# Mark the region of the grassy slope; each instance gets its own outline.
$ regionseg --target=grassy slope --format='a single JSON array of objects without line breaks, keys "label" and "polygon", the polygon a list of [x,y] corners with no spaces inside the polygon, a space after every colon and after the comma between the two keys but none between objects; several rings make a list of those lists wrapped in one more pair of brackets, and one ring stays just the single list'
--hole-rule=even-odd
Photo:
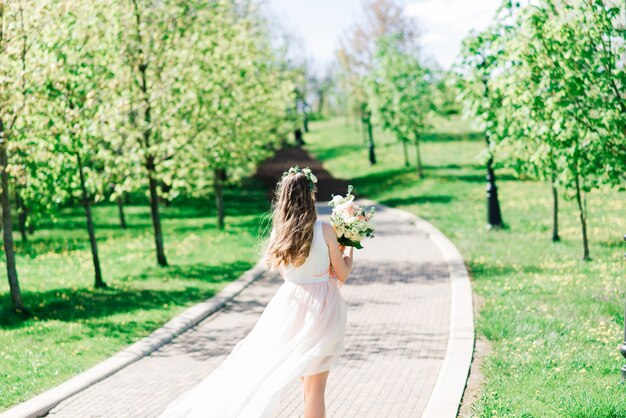
[{"label": "grassy slope", "polygon": [[[211,296],[254,264],[257,260],[260,231],[259,222],[263,213],[269,209],[264,189],[256,182],[241,191],[230,191],[226,199],[227,227],[224,232],[217,232],[212,201],[179,202],[162,209],[166,254],[171,267],[159,268],[156,264],[149,211],[144,201],[126,207],[128,230],[121,230],[118,225],[117,206],[98,206],[94,211],[103,273],[110,288],[105,290],[92,290],[93,277],[91,256],[81,208],[70,209],[63,213],[57,224],[45,225],[37,231],[29,243],[17,243],[17,263],[25,304],[32,310],[34,317],[26,321],[19,320],[5,310],[9,305],[8,286],[3,278],[0,286],[0,410],[32,396],[67,379],[148,334],[188,306]],[[2,263],[0,271],[6,271]]]},{"label": "grassy slope", "polygon": [[387,134],[376,133],[378,165],[371,167],[366,163],[367,157],[360,133],[341,118],[314,124],[312,133],[306,138],[309,150],[324,161],[325,167],[335,176],[352,180],[356,193],[415,213],[433,223],[450,237],[464,255],[472,276],[474,290],[484,302],[477,320],[477,333],[490,341],[494,350],[482,367],[486,380],[472,413],[477,416],[557,417],[626,417],[626,387],[619,383],[619,369],[624,362],[618,352],[623,324],[624,294],[624,270],[622,236],[626,231],[626,194],[606,191],[592,193],[589,198],[591,248],[592,262],[580,262],[580,232],[575,205],[570,201],[561,202],[561,243],[550,242],[551,214],[551,198],[549,189],[545,183],[518,180],[499,170],[498,183],[504,220],[510,228],[502,231],[488,231],[485,227],[485,198],[484,169],[477,158],[482,149],[481,137],[470,132],[461,120],[440,120],[422,147],[426,178],[419,181],[413,167],[404,169],[401,147]]}]

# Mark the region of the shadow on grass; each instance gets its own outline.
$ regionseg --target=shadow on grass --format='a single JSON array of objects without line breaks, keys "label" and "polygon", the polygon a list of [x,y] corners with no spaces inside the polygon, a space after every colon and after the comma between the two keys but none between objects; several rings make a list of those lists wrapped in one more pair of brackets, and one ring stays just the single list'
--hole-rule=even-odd
[{"label": "shadow on grass", "polygon": [[[15,242],[16,254],[32,258],[47,253],[63,254],[74,251],[89,251],[89,243],[83,209],[79,206],[64,208],[56,222],[45,221],[38,225],[35,233],[25,242],[18,238]],[[94,206],[94,218],[97,239],[101,243],[105,239],[130,239],[153,231],[148,205],[140,206],[140,197],[133,197],[133,204],[126,206],[127,229],[123,229],[119,226],[117,206],[111,203],[105,203]],[[166,233],[185,233],[199,230],[200,229],[216,229],[216,210],[213,198],[179,198],[167,207],[162,207],[161,214]],[[270,208],[270,203],[267,197],[265,188],[255,180],[247,180],[240,187],[231,186],[225,190],[225,205],[226,221],[232,228],[249,228],[257,221],[246,219],[241,222],[236,218],[251,216],[266,213]],[[183,222],[186,220],[193,221],[193,225]]]},{"label": "shadow on grass", "polygon": [[[127,229],[122,229],[118,221],[112,222],[108,222],[102,219],[102,216],[97,216],[99,207],[96,205],[94,213],[96,215],[94,220],[96,229],[101,231],[104,230],[118,231],[121,233],[132,233],[132,230],[149,228],[151,226],[150,222],[137,222],[137,220],[143,218],[143,214],[134,214],[130,216],[127,215]],[[62,214],[58,221],[53,223],[49,222],[41,224],[33,236],[36,238],[40,230],[76,230],[80,231],[84,230],[86,236],[86,221],[84,216],[80,217],[74,215]],[[128,219],[132,221],[132,223],[128,223]]]},{"label": "shadow on grass", "polygon": [[252,263],[241,261],[235,261],[235,262],[216,265],[202,264],[203,263],[184,265],[172,265],[166,268],[157,267],[157,266],[147,268],[137,276],[133,276],[133,280],[161,279],[171,280],[175,279],[190,280],[199,280],[205,283],[217,283],[225,281],[231,281],[235,279],[242,273],[252,267]]},{"label": "shadow on grass", "polygon": [[426,164],[423,166],[425,170],[431,171],[446,170],[480,170],[484,168],[484,167],[478,164],[466,163],[468,164],[462,164],[430,165]]},{"label": "shadow on grass", "polygon": [[479,275],[483,277],[510,276],[512,278],[517,274],[541,274],[546,273],[547,269],[534,265],[523,265],[516,268],[510,265],[498,265],[478,263],[470,260],[466,263],[472,277]]},{"label": "shadow on grass", "polygon": [[[351,181],[355,188],[355,192],[369,197],[387,187],[392,187],[395,189],[409,189],[417,185],[422,180],[418,178],[416,173],[413,167],[404,167],[396,169],[374,173],[352,179]],[[485,182],[485,176],[482,174],[441,174],[431,168],[426,171],[425,179],[432,178],[444,179],[451,182],[455,181],[475,183],[480,182]],[[394,203],[392,198],[386,202],[381,202],[389,205],[400,204],[423,203],[427,202],[434,203],[448,203],[453,199],[449,196],[434,195],[410,198],[411,202],[404,202],[403,199],[395,199],[399,201]]]},{"label": "shadow on grass", "polygon": [[365,153],[366,149],[363,144],[353,145],[343,144],[343,145],[330,148],[315,149],[311,151],[315,154],[316,158],[322,161],[325,161],[351,154],[361,152]]},{"label": "shadow on grass", "polygon": [[401,168],[368,174],[364,176],[354,178],[350,180],[354,187],[357,194],[362,194],[369,195],[374,191],[378,191],[386,184],[392,184],[395,186],[409,186],[415,184],[415,178],[410,174],[415,175],[414,169],[401,167]]},{"label": "shadow on grass", "polygon": [[386,199],[380,200],[380,204],[381,203],[388,206],[402,206],[418,204],[431,203],[440,203],[444,204],[452,201],[452,197],[448,195],[425,195],[421,196],[411,196],[403,198],[396,198]]},{"label": "shadow on grass", "polygon": [[[87,249],[90,246],[87,235],[84,239],[65,237],[57,237],[42,239],[36,238],[38,239],[30,238],[29,242],[19,241],[15,241],[15,250],[17,255],[33,258],[46,253],[62,254],[68,252]],[[85,236],[87,233],[85,230]]]},{"label": "shadow on grass", "polygon": [[[225,212],[226,216],[234,217],[252,215],[257,214],[269,209],[270,203],[266,196],[265,190],[262,186],[254,185],[260,189],[253,189],[248,185],[243,184],[240,189],[238,186],[230,186],[224,190],[224,198]],[[204,218],[215,218],[217,215],[215,206],[215,202],[212,196],[208,198],[200,198],[196,199],[184,198],[175,201],[168,207],[164,207],[161,214],[163,220],[191,219]],[[151,214],[147,211],[139,215],[142,218],[150,219]]]},{"label": "shadow on grass", "polygon": [[[422,135],[420,142],[475,142],[484,141],[484,134],[479,132],[427,132]],[[324,155],[331,158],[339,156],[343,154],[348,154],[350,151],[340,152],[332,152],[324,154],[327,150],[322,150],[320,153],[316,152],[316,155]],[[396,145],[399,141],[396,139],[395,141],[385,142],[376,146],[385,147],[391,147]],[[361,145],[352,145],[351,151],[356,151],[365,150],[365,144]],[[375,132],[375,139],[377,136]]]},{"label": "shadow on grass", "polygon": [[467,141],[484,141],[484,134],[480,132],[450,133],[452,132],[430,132],[423,135],[422,140],[426,142],[444,142]]},{"label": "shadow on grass", "polygon": [[10,329],[32,324],[32,317],[37,317],[39,321],[54,320],[72,322],[97,318],[103,318],[116,314],[133,312],[139,310],[159,309],[166,305],[185,305],[192,301],[199,301],[213,296],[215,292],[208,284],[217,284],[230,282],[252,267],[251,263],[238,261],[217,265],[200,264],[172,266],[168,268],[150,268],[132,279],[135,280],[194,280],[198,283],[182,283],[178,289],[132,289],[132,280],[128,286],[113,287],[105,289],[71,288],[61,288],[38,292],[23,292],[23,298],[31,313],[31,319],[15,315],[7,308],[10,304],[8,293],[0,298],[0,327]]},{"label": "shadow on grass", "polygon": [[170,227],[166,230],[180,234],[195,233],[202,231],[212,230],[216,233],[221,233],[235,235],[242,233],[244,231],[257,235],[264,230],[267,223],[264,219],[268,214],[269,212],[258,213],[258,216],[251,216],[244,219],[233,217],[227,215],[225,219],[226,225],[225,229],[220,232],[217,228],[216,220],[212,220],[204,222],[196,222],[185,224],[179,224],[176,226]]},{"label": "shadow on grass", "polygon": [[619,232],[615,233],[616,237],[614,240],[610,240],[596,241],[594,244],[598,245],[605,248],[612,249],[626,249],[626,244],[623,238],[624,234]]},{"label": "shadow on grass", "polygon": [[[486,183],[486,173],[481,172],[477,172],[473,174],[463,173],[465,174],[453,174],[447,173],[443,174],[439,173],[427,173],[426,177],[430,177],[439,179],[450,182],[455,181],[463,182],[468,183]],[[520,180],[513,175],[505,173],[496,173],[496,181],[515,181]],[[476,167],[477,171],[481,167]]]}]

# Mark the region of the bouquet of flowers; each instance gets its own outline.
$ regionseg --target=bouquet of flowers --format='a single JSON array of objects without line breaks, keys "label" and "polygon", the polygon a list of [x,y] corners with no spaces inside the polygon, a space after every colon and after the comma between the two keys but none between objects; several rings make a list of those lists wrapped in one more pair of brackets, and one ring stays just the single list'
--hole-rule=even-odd
[{"label": "bouquet of flowers", "polygon": [[359,249],[363,248],[360,242],[366,237],[374,237],[375,227],[373,218],[375,213],[375,208],[371,207],[368,211],[354,203],[353,187],[348,185],[348,192],[345,197],[340,195],[333,195],[333,199],[328,204],[333,207],[330,222],[334,229],[337,235],[339,244],[346,246],[351,246]]}]

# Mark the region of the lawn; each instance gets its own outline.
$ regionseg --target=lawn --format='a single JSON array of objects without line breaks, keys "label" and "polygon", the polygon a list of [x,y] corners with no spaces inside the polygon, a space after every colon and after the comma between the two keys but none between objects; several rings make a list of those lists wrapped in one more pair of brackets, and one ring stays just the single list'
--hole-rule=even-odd
[{"label": "lawn", "polygon": [[[57,222],[41,225],[27,244],[20,241],[16,233],[17,266],[25,303],[32,313],[32,317],[24,320],[9,313],[8,286],[4,278],[0,286],[0,411],[62,382],[148,334],[190,305],[210,297],[256,263],[260,250],[259,244],[263,235],[262,220],[269,207],[265,189],[259,182],[251,181],[240,190],[228,190],[226,196],[226,230],[217,231],[213,200],[175,201],[170,207],[162,207],[165,246],[170,268],[157,267],[149,211],[145,197],[137,196],[126,208],[127,230],[119,228],[116,205],[99,205],[94,211],[103,274],[109,288],[102,290],[93,290],[93,269],[82,208],[69,208],[63,211]],[[0,271],[6,271],[3,262]]]},{"label": "lawn", "polygon": [[545,183],[517,179],[507,170],[498,170],[498,184],[504,220],[508,229],[491,231],[486,229],[485,170],[478,157],[484,148],[481,136],[473,132],[467,123],[458,119],[439,119],[421,147],[426,178],[419,180],[414,167],[404,168],[401,146],[388,134],[375,132],[378,164],[369,167],[362,136],[356,127],[341,118],[312,124],[312,131],[306,138],[308,150],[323,160],[325,166],[334,176],[350,180],[355,187],[355,193],[414,213],[431,222],[451,238],[464,256],[472,277],[473,290],[481,306],[477,319],[477,336],[488,340],[491,350],[481,368],[485,378],[479,394],[471,409],[474,416],[555,417],[626,417],[626,385],[620,383],[619,370],[624,362],[618,351],[623,331],[625,246],[621,238],[626,232],[626,193],[605,190],[591,193],[588,197],[591,262],[581,261],[581,239],[576,207],[573,201],[561,201],[561,243],[551,243],[551,198],[549,186]]}]

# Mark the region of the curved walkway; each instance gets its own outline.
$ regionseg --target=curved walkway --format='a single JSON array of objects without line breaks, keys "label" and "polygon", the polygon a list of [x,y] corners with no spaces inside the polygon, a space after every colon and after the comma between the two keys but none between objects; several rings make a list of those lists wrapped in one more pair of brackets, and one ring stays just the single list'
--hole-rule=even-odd
[{"label": "curved walkway", "polygon": [[[342,292],[349,306],[345,353],[336,368],[331,372],[327,394],[328,417],[401,417],[450,418],[456,415],[471,362],[473,343],[473,325],[470,282],[462,259],[451,242],[430,224],[406,212],[377,205],[377,237],[364,243],[366,248],[355,253],[355,268]],[[150,336],[72,380],[31,400],[27,408],[14,408],[1,416],[16,417],[34,416],[56,405],[47,415],[57,418],[67,417],[78,418],[100,417],[115,418],[155,417],[176,397],[197,383],[221,363],[237,342],[248,333],[282,281],[279,277],[255,268],[212,299],[187,310]],[[303,149],[285,147],[260,167],[256,176],[271,189],[282,172],[291,165],[309,166],[316,172],[320,199],[329,199],[332,193],[344,193],[347,181],[335,179]],[[278,418],[302,417],[302,403],[299,383],[295,382],[285,393]],[[323,219],[330,213],[328,205],[320,204],[317,210]],[[225,307],[215,312],[227,300]]]},{"label": "curved walkway", "polygon": [[[451,289],[449,277],[450,267],[440,250],[423,230],[415,226],[411,217],[399,217],[396,210],[380,207],[377,216],[378,237],[365,243],[366,248],[356,253],[354,270],[342,292],[349,305],[349,319],[346,338],[346,351],[336,369],[331,372],[328,390],[328,415],[338,417],[420,417],[424,411],[444,361],[449,331]],[[272,274],[266,275],[247,288],[222,310],[149,355],[58,405],[48,415],[52,417],[155,417],[174,398],[197,383],[221,362],[237,342],[247,334],[282,280]],[[295,417],[303,415],[299,383],[295,382],[285,393],[279,417]],[[328,216],[328,207],[319,206],[321,216]]]}]

